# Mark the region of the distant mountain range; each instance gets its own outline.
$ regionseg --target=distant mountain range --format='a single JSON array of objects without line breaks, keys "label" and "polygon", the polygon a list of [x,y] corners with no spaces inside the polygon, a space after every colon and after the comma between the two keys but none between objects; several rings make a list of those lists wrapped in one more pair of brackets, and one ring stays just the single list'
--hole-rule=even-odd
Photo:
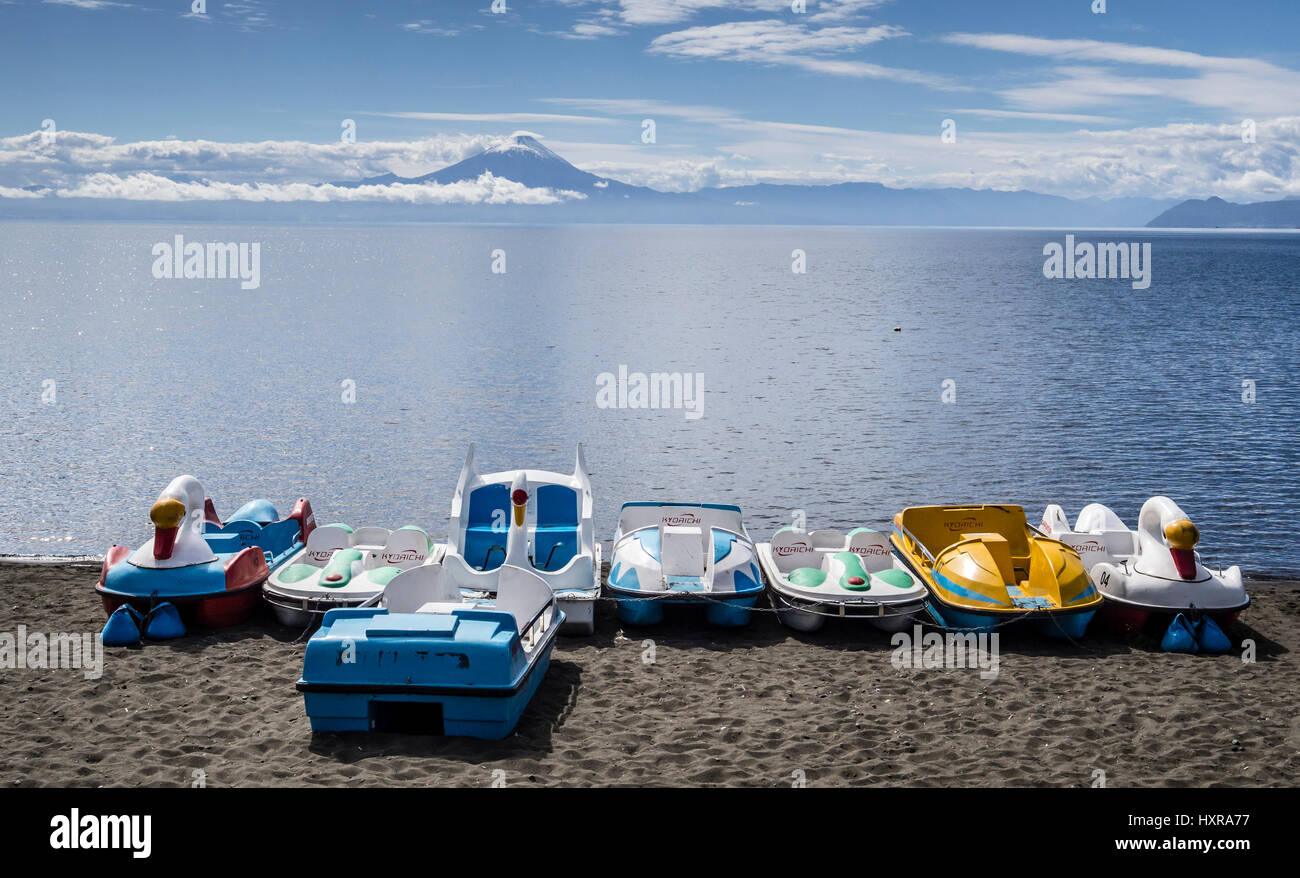
[{"label": "distant mountain range", "polygon": [[[960,226],[1142,226],[1153,215],[1171,206],[1174,201],[1142,198],[1074,200],[1031,192],[960,189],[895,189],[876,183],[855,182],[830,185],[794,185],[768,184],[707,188],[687,193],[670,193],[628,184],[582,171],[529,135],[521,134],[444,169],[407,179],[391,174],[355,181],[334,182],[339,187],[432,182],[446,184],[478,179],[485,172],[532,187],[577,192],[587,197],[555,205],[494,208],[493,213],[507,213],[518,219],[548,219],[554,221],[798,224],[834,224]],[[456,207],[457,211],[479,215],[484,206]]]},{"label": "distant mountain range", "polygon": [[[1021,190],[891,188],[878,183],[853,182],[830,185],[763,184],[707,188],[691,192],[664,192],[603,177],[579,169],[528,134],[520,133],[457,163],[410,179],[393,174],[329,184],[341,188],[474,181],[487,174],[532,188],[580,194],[551,204],[489,203],[430,204],[388,200],[344,201],[141,201],[54,197],[0,200],[0,218],[30,218],[260,222],[439,221],[443,222],[748,224],[926,226],[1003,226],[1060,228],[1300,228],[1300,199],[1237,205],[1218,198],[1184,201],[1146,198],[1072,199]],[[193,180],[192,175],[173,175],[173,179]]]},{"label": "distant mountain range", "polygon": [[1170,208],[1147,224],[1151,228],[1282,228],[1291,229],[1300,228],[1300,198],[1292,197],[1284,200],[1241,204],[1229,202],[1217,197],[1213,197],[1203,200],[1189,200]]}]

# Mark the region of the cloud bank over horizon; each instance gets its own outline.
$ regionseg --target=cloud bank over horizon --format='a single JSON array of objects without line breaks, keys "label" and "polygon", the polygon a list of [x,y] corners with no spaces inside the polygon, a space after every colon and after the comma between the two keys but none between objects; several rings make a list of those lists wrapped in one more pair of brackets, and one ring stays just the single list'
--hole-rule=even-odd
[{"label": "cloud bank over horizon", "polygon": [[[624,143],[549,140],[547,144],[583,170],[623,182],[673,193],[759,183],[826,185],[849,181],[875,182],[896,188],[942,187],[1032,191],[1075,198],[1098,197],[1202,198],[1214,195],[1233,201],[1262,201],[1300,195],[1300,116],[1256,122],[1255,143],[1244,142],[1240,125],[1188,123],[1147,128],[1027,134],[972,133],[960,122],[958,142],[945,144],[938,137],[752,120],[710,107],[556,99],[598,111],[653,112],[661,117],[707,119],[728,137],[724,148],[711,154]],[[0,198],[65,197],[165,201],[363,201],[460,204],[555,204],[584,194],[533,188],[491,175],[451,185],[393,183],[339,186],[330,184],[383,176],[413,177],[434,171],[507,141],[511,135],[455,134],[404,140],[323,144],[300,141],[225,142],[170,139],[121,143],[107,134],[60,130],[50,143],[41,131],[0,139]]]}]

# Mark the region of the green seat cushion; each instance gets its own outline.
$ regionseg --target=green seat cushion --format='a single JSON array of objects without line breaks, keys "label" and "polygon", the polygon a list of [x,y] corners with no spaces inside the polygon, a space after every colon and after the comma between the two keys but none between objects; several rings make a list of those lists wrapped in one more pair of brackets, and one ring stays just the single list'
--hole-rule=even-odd
[{"label": "green seat cushion", "polygon": [[385,586],[395,577],[404,570],[395,566],[386,566],[367,571],[367,578],[373,583],[380,586]]},{"label": "green seat cushion", "polygon": [[280,580],[287,583],[295,583],[313,577],[319,572],[320,568],[310,564],[296,563],[288,566],[279,576]]},{"label": "green seat cushion", "polygon": [[874,576],[886,584],[897,588],[904,589],[911,588],[914,584],[910,575],[905,571],[895,568],[891,568],[874,574]]},{"label": "green seat cushion", "polygon": [[825,580],[827,575],[825,571],[813,568],[796,568],[786,577],[792,584],[800,587],[813,588],[820,586]]}]

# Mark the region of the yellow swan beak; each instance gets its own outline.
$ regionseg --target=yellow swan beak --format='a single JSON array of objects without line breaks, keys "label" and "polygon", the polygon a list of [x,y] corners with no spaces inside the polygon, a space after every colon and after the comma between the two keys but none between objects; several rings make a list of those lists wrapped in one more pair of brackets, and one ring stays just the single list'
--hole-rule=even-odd
[{"label": "yellow swan beak", "polygon": [[150,519],[157,528],[173,528],[178,527],[185,517],[186,512],[184,504],[173,498],[160,498],[152,506],[150,510]]},{"label": "yellow swan beak", "polygon": [[1172,549],[1191,550],[1199,541],[1199,532],[1196,526],[1187,518],[1169,523],[1164,529],[1164,535]]}]

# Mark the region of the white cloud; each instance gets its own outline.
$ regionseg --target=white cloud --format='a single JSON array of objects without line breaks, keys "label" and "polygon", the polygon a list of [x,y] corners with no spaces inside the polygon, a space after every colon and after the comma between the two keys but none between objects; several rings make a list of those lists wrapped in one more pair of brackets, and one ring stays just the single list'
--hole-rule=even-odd
[{"label": "white cloud", "polygon": [[[1259,59],[1209,56],[1187,51],[1091,40],[1042,38],[1015,34],[954,33],[943,36],[946,43],[1074,63],[1055,69],[1056,79],[1006,89],[998,93],[1012,105],[1032,110],[1056,110],[1107,105],[1118,99],[1174,100],[1202,107],[1224,109],[1243,114],[1286,115],[1300,112],[1300,73]],[[1180,75],[1118,74],[1105,67],[1088,66],[1079,62],[1096,62],[1172,69]]]},{"label": "white cloud", "polygon": [[447,113],[412,111],[393,112],[363,111],[358,115],[430,121],[454,121],[484,123],[510,123],[527,124],[536,122],[610,124],[613,120],[590,116],[529,113]]},{"label": "white cloud", "polygon": [[[547,141],[548,146],[586,171],[671,192],[750,183],[837,183],[853,180],[878,182],[897,187],[960,187],[1028,190],[1068,196],[1198,198],[1214,195],[1237,201],[1270,200],[1300,194],[1300,116],[1257,120],[1257,143],[1242,143],[1240,124],[1180,124],[1128,129],[1017,132],[995,122],[961,121],[956,144],[941,143],[937,121],[933,132],[905,133],[749,119],[726,108],[645,101],[566,98],[555,101],[617,113],[675,116],[679,124],[709,128],[708,149],[695,148],[693,138],[647,147],[636,142]],[[224,143],[209,141],[156,141],[120,143],[102,134],[62,131],[53,146],[44,146],[39,132],[0,140],[0,198],[31,198],[23,188],[34,184],[63,197],[279,201],[290,200],[362,200],[419,203],[548,203],[569,194],[525,189],[507,180],[481,179],[443,189],[401,184],[357,188],[309,185],[395,173],[409,177],[438,169],[505,140],[503,136],[455,136],[408,141],[311,144],[294,141]]]},{"label": "white cloud", "polygon": [[708,26],[698,26],[661,35],[650,42],[648,52],[679,58],[717,60],[791,66],[810,71],[848,77],[887,79],[925,84],[935,87],[950,87],[944,78],[911,70],[892,68],[857,60],[830,57],[861,49],[884,40],[907,36],[906,30],[890,25],[863,27],[841,26],[810,29],[802,23],[788,23],[776,18],[755,21],[740,21]]},{"label": "white cloud", "polygon": [[72,186],[52,191],[54,197],[178,202],[207,201],[284,202],[378,202],[420,204],[546,205],[587,197],[575,192],[533,188],[485,173],[476,179],[441,185],[435,183],[374,185],[346,187],[300,183],[231,183],[207,180],[195,181],[177,181],[149,173],[139,173],[124,177],[108,173],[93,173]]},{"label": "white cloud", "polygon": [[130,8],[133,4],[117,2],[111,2],[111,0],[40,0],[44,4],[68,6],[88,10],[95,10],[113,7]]}]

